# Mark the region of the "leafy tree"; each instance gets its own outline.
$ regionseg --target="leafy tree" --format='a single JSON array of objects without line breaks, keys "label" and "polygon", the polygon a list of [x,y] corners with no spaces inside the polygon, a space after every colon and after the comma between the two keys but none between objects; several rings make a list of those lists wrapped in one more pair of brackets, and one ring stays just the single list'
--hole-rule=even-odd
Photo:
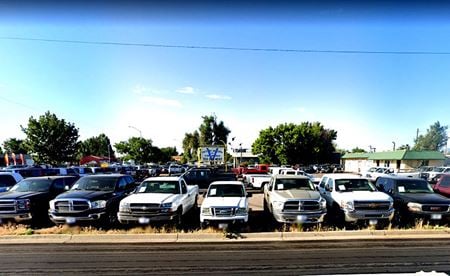
[{"label": "leafy tree", "polygon": [[352,149],[351,152],[352,153],[367,153],[367,151],[361,148],[357,147],[356,147]]},{"label": "leafy tree", "polygon": [[447,133],[448,126],[442,126],[438,120],[428,129],[426,134],[418,136],[415,140],[414,150],[433,150],[438,151],[442,150],[447,143],[448,138]]},{"label": "leafy tree", "polygon": [[2,147],[0,147],[0,153],[1,157],[0,155],[0,161],[3,157],[3,153],[4,154]]},{"label": "leafy tree", "polygon": [[161,153],[161,155],[158,159],[159,162],[165,163],[172,160],[172,156],[174,156],[178,155],[178,153],[176,149],[176,147],[166,147],[160,149]]},{"label": "leafy tree", "polygon": [[86,139],[80,143],[79,152],[80,158],[83,156],[93,155],[96,156],[101,156],[115,158],[114,150],[112,148],[109,137],[102,133],[100,135]]},{"label": "leafy tree", "polygon": [[311,123],[309,122],[304,122],[299,125],[289,123],[281,124],[274,128],[270,127],[260,131],[259,137],[255,141],[252,146],[253,153],[257,154],[261,154],[260,159],[264,161],[268,161],[279,164],[309,164],[319,162],[325,162],[330,160],[335,149],[333,142],[336,138],[337,134],[336,130],[326,129],[318,122]]},{"label": "leafy tree", "polygon": [[126,160],[134,160],[135,162],[143,164],[144,163],[154,162],[158,161],[158,160],[161,155],[160,149],[152,145],[152,139],[147,139],[140,137],[131,137],[126,141],[122,141],[114,145],[118,153],[126,155],[123,158]]},{"label": "leafy tree", "polygon": [[10,153],[21,154],[26,154],[27,152],[27,150],[24,143],[24,140],[15,138],[11,138],[6,140],[5,140],[3,144],[4,147],[6,152]]},{"label": "leafy tree", "polygon": [[197,151],[200,145],[199,139],[199,132],[197,131],[192,132],[194,133],[186,133],[184,138],[182,142],[183,150],[183,162],[185,162],[192,161],[197,159]]},{"label": "leafy tree", "polygon": [[218,122],[216,115],[212,115],[208,116],[202,116],[203,122],[199,127],[200,139],[200,146],[218,145],[222,145],[223,143],[227,144],[227,137],[231,131],[224,125],[223,121]]},{"label": "leafy tree", "polygon": [[21,126],[22,130],[26,135],[25,146],[32,155],[37,163],[42,163],[56,165],[66,162],[70,162],[74,161],[78,146],[78,140],[79,136],[78,131],[74,124],[67,122],[63,119],[58,119],[56,115],[48,111],[43,115],[42,115],[37,119],[30,117],[26,128]]}]

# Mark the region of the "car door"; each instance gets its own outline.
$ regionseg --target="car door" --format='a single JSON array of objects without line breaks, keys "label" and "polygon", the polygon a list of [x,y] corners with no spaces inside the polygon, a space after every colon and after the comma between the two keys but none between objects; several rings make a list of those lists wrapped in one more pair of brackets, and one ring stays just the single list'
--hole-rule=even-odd
[{"label": "car door", "polygon": [[184,208],[183,209],[183,213],[185,213],[189,210],[191,209],[191,208],[194,204],[195,200],[195,196],[193,192],[194,191],[188,191],[186,183],[183,178],[180,180],[181,196],[182,197],[181,201]]},{"label": "car door", "polygon": [[327,206],[331,207],[332,205],[333,207],[333,199],[332,194],[334,185],[334,181],[332,178],[328,178],[326,184],[325,182],[325,187],[323,191],[323,193],[321,193],[322,197],[324,197],[327,202]]}]

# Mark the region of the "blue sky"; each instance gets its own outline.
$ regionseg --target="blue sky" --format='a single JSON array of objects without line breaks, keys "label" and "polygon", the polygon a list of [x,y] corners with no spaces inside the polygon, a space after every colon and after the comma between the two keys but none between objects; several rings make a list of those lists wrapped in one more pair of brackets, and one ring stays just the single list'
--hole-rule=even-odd
[{"label": "blue sky", "polygon": [[[376,147],[378,151],[392,149],[392,140],[398,145],[412,143],[418,127],[421,134],[436,121],[449,125],[448,105],[450,98],[450,55],[339,54],[212,50],[78,44],[0,39],[0,97],[2,125],[0,142],[11,137],[25,138],[19,129],[32,116],[36,117],[48,110],[78,126],[82,140],[105,132],[115,143],[140,134],[131,125],[141,130],[144,137],[152,139],[157,146],[180,146],[185,133],[191,132],[200,125],[202,115],[214,114],[232,130],[231,136],[249,148],[261,129],[287,122],[320,121],[325,127],[338,130],[337,146],[346,149]],[[239,6],[222,4],[217,6],[196,2],[192,5],[133,2],[127,5],[117,2],[107,5],[97,1],[98,5],[79,3],[68,5],[49,2],[45,5],[30,4],[21,7],[7,2],[0,3],[0,37],[12,37],[88,41],[254,48],[381,51],[425,51],[450,52],[450,22],[446,17],[448,7],[412,5],[407,7],[399,6],[337,4],[332,2],[318,6],[303,4],[274,5],[268,2],[258,8],[248,2]]]}]

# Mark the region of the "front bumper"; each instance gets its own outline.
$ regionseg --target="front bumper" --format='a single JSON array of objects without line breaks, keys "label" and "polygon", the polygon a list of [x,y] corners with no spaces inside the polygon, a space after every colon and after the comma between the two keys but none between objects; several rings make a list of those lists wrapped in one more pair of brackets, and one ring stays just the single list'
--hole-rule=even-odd
[{"label": "front bumper", "polygon": [[16,221],[17,222],[29,221],[33,219],[31,212],[27,211],[29,212],[8,213],[0,213],[0,220],[7,220],[11,219]]},{"label": "front bumper", "polygon": [[273,214],[275,220],[281,223],[288,223],[293,224],[297,223],[304,224],[315,224],[323,222],[324,218],[326,214],[326,210],[325,210],[321,212],[307,213],[303,212],[288,212],[278,212],[274,211]]},{"label": "front bumper", "polygon": [[200,222],[203,223],[214,223],[212,222],[224,223],[228,222],[235,223],[247,223],[248,221],[248,215],[236,216],[219,217],[217,216],[208,216],[200,215]]},{"label": "front bumper", "polygon": [[91,222],[98,221],[103,218],[106,214],[106,210],[102,209],[98,210],[92,210],[81,212],[75,213],[58,213],[50,211],[49,212],[49,216],[50,220],[54,222],[56,224],[63,224],[65,223],[70,224],[74,224],[78,222]]},{"label": "front bumper", "polygon": [[145,223],[155,222],[170,221],[174,220],[177,215],[175,212],[160,213],[156,214],[152,213],[140,213],[122,212],[118,212],[117,214],[119,222],[123,224],[138,223],[142,224]]},{"label": "front bumper", "polygon": [[388,219],[389,221],[393,219],[394,213],[394,209],[392,208],[387,211],[352,211],[344,210],[345,220],[347,222],[355,222],[363,220],[377,220],[381,219],[384,220]]}]

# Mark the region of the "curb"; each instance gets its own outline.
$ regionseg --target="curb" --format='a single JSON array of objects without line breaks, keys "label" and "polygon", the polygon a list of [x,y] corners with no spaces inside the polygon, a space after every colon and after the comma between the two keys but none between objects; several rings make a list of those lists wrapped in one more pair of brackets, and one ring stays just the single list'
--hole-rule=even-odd
[{"label": "curb", "polygon": [[197,243],[207,242],[212,243],[235,242],[265,242],[288,241],[327,241],[350,240],[387,240],[410,239],[450,239],[450,230],[390,230],[392,231],[381,230],[364,231],[308,232],[281,232],[259,233],[230,233],[226,234],[218,233],[180,233],[158,234],[38,234],[26,236],[10,235],[0,236],[0,244],[82,244],[115,243]]}]

